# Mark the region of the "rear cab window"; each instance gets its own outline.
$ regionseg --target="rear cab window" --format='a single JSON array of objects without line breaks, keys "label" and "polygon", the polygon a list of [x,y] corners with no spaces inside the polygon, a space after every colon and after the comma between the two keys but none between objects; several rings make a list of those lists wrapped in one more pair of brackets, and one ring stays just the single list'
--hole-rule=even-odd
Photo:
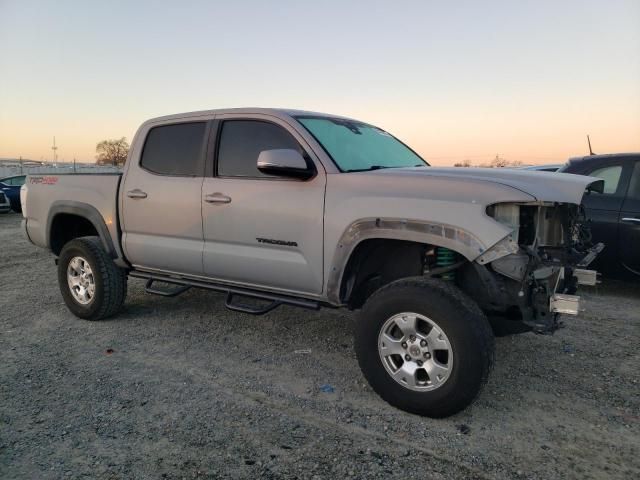
[{"label": "rear cab window", "polygon": [[155,174],[173,176],[204,176],[204,161],[205,157],[207,122],[190,122],[158,126],[151,129],[147,134],[140,162],[140,166],[144,169]]}]

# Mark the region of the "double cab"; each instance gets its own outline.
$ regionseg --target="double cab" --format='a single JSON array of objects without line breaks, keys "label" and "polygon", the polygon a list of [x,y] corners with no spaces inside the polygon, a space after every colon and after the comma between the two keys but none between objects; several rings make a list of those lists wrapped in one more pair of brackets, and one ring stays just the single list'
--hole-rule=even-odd
[{"label": "double cab", "polygon": [[387,402],[406,411],[436,417],[450,415],[470,405],[487,379],[494,359],[494,339],[487,315],[501,315],[542,334],[558,327],[558,315],[578,313],[577,285],[595,283],[595,272],[586,268],[603,247],[589,244],[580,205],[586,190],[602,191],[603,181],[592,177],[503,169],[434,168],[409,147],[383,129],[355,119],[311,112],[273,109],[229,109],[180,114],[148,120],[137,130],[122,174],[30,175],[21,191],[25,233],[34,245],[49,249],[56,258],[61,295],[76,316],[94,321],[116,314],[125,300],[128,277],[145,278],[148,293],[177,295],[194,286],[227,293],[226,306],[239,312],[264,314],[283,304],[306,308],[343,307],[358,311],[355,333],[355,351],[364,376]]}]

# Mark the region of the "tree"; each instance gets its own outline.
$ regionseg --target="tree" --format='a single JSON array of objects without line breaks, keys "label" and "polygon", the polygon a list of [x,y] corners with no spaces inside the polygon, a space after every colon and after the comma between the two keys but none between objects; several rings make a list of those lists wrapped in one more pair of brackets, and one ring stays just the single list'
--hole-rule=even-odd
[{"label": "tree", "polygon": [[518,166],[522,165],[522,162],[518,160],[512,161],[502,158],[497,154],[496,155],[496,156],[489,166],[492,168],[502,168],[512,166]]},{"label": "tree", "polygon": [[497,153],[495,157],[491,162],[487,163],[483,163],[478,166],[484,168],[496,168],[513,167],[522,166],[522,161],[518,160],[511,161],[501,157]]},{"label": "tree", "polygon": [[118,139],[104,140],[98,143],[96,147],[96,163],[99,165],[106,165],[121,166],[125,164],[129,149],[129,145],[125,137]]},{"label": "tree", "polygon": [[471,162],[467,159],[466,159],[462,162],[458,162],[454,164],[454,167],[467,167],[465,168],[471,167]]}]

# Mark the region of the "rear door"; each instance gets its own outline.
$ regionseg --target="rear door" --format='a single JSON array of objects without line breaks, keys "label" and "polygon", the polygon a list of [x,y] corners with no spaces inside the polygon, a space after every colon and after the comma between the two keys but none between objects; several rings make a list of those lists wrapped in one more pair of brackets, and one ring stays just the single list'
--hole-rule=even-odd
[{"label": "rear door", "polygon": [[619,227],[619,240],[618,249],[620,257],[620,261],[624,267],[637,275],[640,275],[640,158],[634,162],[627,194],[619,215],[620,222]]},{"label": "rear door", "polygon": [[203,184],[204,266],[205,275],[213,279],[308,294],[321,294],[323,281],[323,219],[326,176],[319,162],[315,162],[316,176],[308,180],[303,180],[265,175],[257,169],[257,159],[260,151],[275,149],[297,149],[313,163],[308,147],[303,147],[304,140],[284,121],[271,116],[224,114],[216,116],[217,149],[214,168]]},{"label": "rear door", "polygon": [[149,128],[139,154],[132,154],[131,159],[140,159],[137,165],[129,165],[121,188],[122,202],[123,244],[127,258],[137,268],[157,270],[196,275],[202,273],[203,238],[201,208],[201,192],[204,175],[207,138],[210,125],[207,121],[187,121],[160,125]]}]

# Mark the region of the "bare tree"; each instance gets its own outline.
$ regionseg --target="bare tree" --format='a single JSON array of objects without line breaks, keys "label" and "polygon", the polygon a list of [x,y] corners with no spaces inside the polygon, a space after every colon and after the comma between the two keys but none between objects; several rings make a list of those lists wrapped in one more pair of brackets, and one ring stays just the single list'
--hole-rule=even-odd
[{"label": "bare tree", "polygon": [[121,166],[125,164],[129,149],[129,145],[125,137],[118,139],[104,140],[98,143],[96,147],[96,163],[99,165],[106,165]]},{"label": "bare tree", "polygon": [[470,160],[466,159],[464,161],[455,163],[454,166],[455,167],[471,167],[471,163]]},{"label": "bare tree", "polygon": [[494,160],[490,163],[489,167],[494,168],[502,168],[512,166],[518,166],[522,165],[522,162],[518,160],[512,161],[502,158],[498,155],[496,153],[496,156]]},{"label": "bare tree", "polygon": [[521,166],[523,161],[517,160],[508,160],[497,155],[496,155],[494,159],[488,163],[484,162],[478,165],[479,167],[484,168],[495,168],[514,167]]}]

